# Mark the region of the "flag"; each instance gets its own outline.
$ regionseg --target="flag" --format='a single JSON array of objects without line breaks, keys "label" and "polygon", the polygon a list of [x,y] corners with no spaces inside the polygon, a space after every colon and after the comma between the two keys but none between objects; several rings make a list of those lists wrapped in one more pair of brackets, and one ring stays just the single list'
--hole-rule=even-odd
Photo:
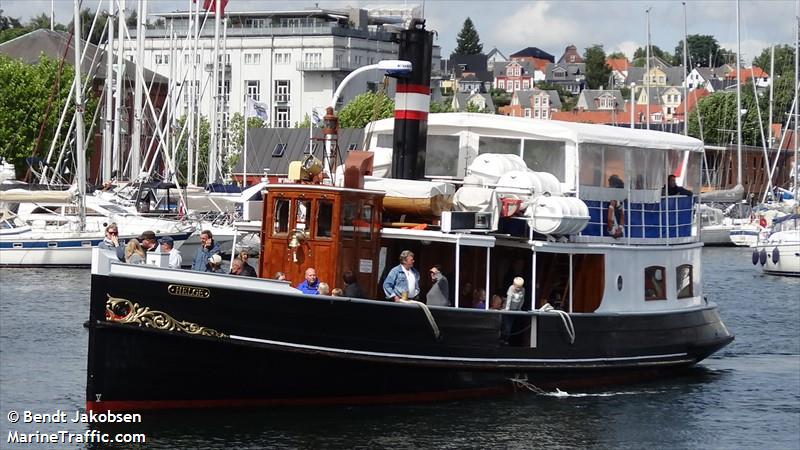
[{"label": "flag", "polygon": [[[204,9],[213,13],[217,12],[216,11],[216,7],[215,0],[204,0],[203,7]],[[221,14],[225,14],[225,8],[228,3],[228,0],[221,0]]]},{"label": "flag", "polygon": [[319,126],[322,121],[321,115],[319,110],[316,108],[312,108],[312,113],[311,120],[314,126]]},{"label": "flag", "polygon": [[268,107],[266,103],[258,102],[255,101],[251,98],[247,96],[246,117],[257,117],[265,121],[268,121]]}]

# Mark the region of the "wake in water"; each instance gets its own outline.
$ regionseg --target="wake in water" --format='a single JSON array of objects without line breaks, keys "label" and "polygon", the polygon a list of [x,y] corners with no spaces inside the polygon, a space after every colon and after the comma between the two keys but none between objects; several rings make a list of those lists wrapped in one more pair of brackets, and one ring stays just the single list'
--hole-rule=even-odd
[{"label": "wake in water", "polygon": [[556,388],[555,392],[550,392],[536,386],[524,379],[515,378],[510,380],[516,388],[524,388],[538,395],[560,398],[600,397],[611,397],[625,395],[655,394],[663,391],[652,390],[634,391],[603,392],[601,393],[570,393]]}]

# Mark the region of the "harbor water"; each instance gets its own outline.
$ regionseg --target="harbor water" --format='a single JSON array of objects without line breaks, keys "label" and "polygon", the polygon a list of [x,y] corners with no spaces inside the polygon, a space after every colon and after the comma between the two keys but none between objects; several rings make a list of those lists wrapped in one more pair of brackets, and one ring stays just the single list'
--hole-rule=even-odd
[{"label": "harbor water", "polygon": [[[680,377],[594,390],[538,393],[528,392],[504,397],[431,404],[386,406],[279,408],[265,409],[144,412],[139,423],[93,424],[71,422],[76,413],[83,413],[88,331],[82,326],[88,317],[90,270],[86,269],[0,269],[0,448],[103,448],[109,445],[92,443],[35,444],[9,443],[12,434],[69,432],[86,437],[94,429],[113,435],[128,433],[144,434],[146,443],[110,445],[115,448],[445,448],[751,448],[800,449],[800,279],[762,275],[751,263],[749,248],[707,248],[703,250],[705,295],[720,306],[721,316],[737,339],[729,346]],[[67,423],[24,423],[23,412],[40,413],[67,412]],[[13,424],[11,411],[21,415]]]}]

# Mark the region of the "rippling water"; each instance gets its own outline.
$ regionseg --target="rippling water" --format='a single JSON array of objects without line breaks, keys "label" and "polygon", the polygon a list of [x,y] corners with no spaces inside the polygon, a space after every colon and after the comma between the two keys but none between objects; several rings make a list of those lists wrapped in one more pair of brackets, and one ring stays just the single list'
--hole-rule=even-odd
[{"label": "rippling water", "polygon": [[[125,432],[146,433],[147,443],[136,448],[315,448],[319,447],[410,448],[554,448],[800,448],[800,279],[764,276],[751,265],[748,249],[704,249],[704,282],[706,296],[720,305],[722,317],[737,339],[729,346],[682,377],[608,389],[543,395],[531,393],[500,398],[433,404],[371,407],[288,408],[262,410],[192,411],[145,413],[141,424],[101,428],[108,433]],[[55,445],[8,445],[9,430],[24,432],[68,430],[79,433],[87,429],[81,424],[10,424],[6,418],[9,411],[53,412],[58,409],[72,414],[83,406],[85,383],[87,332],[82,326],[88,315],[88,269],[0,269],[0,448],[51,448]],[[79,443],[68,447],[88,447]]]}]

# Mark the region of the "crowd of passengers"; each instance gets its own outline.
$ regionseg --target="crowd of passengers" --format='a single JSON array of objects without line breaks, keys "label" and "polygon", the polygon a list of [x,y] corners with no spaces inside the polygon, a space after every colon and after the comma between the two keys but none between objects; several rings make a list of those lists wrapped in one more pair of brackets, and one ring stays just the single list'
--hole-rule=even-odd
[{"label": "crowd of passengers", "polygon": [[[158,239],[154,231],[149,230],[142,232],[138,238],[129,239],[125,244],[119,241],[119,230],[116,223],[111,223],[106,227],[104,240],[98,244],[98,248],[114,253],[119,261],[131,264],[146,264],[146,253],[169,254],[168,267],[180,270],[183,260],[181,252],[174,245],[174,239],[168,235]],[[201,272],[226,273],[222,268],[223,263],[219,244],[214,241],[211,231],[203,230],[200,235],[201,246],[196,252],[192,261],[191,270]],[[228,273],[235,275],[256,277],[256,270],[248,263],[249,255],[246,251],[242,251],[232,260]]]}]

